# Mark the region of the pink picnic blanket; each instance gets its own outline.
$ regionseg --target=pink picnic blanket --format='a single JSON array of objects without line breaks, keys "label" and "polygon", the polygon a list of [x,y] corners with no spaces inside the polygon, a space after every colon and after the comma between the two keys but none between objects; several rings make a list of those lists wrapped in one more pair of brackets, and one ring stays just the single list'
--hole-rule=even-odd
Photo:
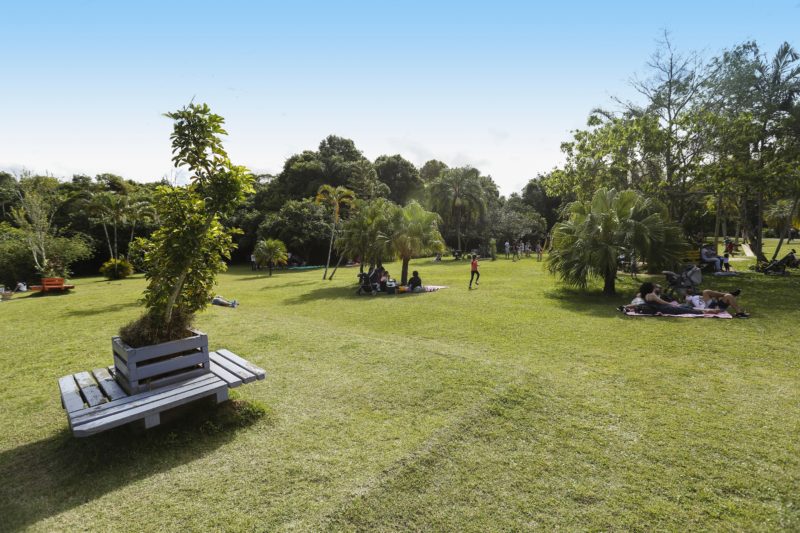
[{"label": "pink picnic blanket", "polygon": [[684,314],[660,314],[662,313],[651,314],[637,313],[631,310],[626,310],[625,313],[627,316],[646,317],[662,317],[685,318],[712,318],[731,319],[733,318],[731,314],[727,312],[723,312],[716,314],[692,314],[688,313]]}]

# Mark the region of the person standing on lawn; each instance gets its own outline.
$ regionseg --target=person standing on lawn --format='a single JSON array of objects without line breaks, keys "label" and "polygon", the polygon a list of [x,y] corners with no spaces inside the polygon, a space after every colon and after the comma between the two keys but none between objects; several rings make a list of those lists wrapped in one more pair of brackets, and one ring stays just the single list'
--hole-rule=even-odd
[{"label": "person standing on lawn", "polygon": [[469,289],[472,289],[473,278],[477,287],[479,284],[479,280],[480,276],[477,255],[472,255],[471,266],[471,274],[470,278]]}]

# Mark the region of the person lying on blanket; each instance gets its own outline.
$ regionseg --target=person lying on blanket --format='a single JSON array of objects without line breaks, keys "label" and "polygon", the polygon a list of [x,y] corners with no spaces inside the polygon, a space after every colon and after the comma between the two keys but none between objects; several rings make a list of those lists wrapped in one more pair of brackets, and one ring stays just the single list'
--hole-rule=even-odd
[{"label": "person lying on blanket", "polygon": [[655,312],[664,315],[697,314],[719,314],[723,310],[718,308],[708,309],[695,309],[679,305],[678,302],[667,302],[661,298],[657,289],[658,286],[650,282],[645,282],[640,286],[639,293],[640,297],[644,300],[646,305]]},{"label": "person lying on blanket", "polygon": [[726,293],[707,289],[703,290],[699,299],[701,299],[705,308],[710,309],[718,309],[725,312],[728,308],[732,308],[736,312],[734,316],[740,318],[746,318],[750,316],[740,308],[736,298],[741,294],[741,289],[736,289],[730,293]]}]

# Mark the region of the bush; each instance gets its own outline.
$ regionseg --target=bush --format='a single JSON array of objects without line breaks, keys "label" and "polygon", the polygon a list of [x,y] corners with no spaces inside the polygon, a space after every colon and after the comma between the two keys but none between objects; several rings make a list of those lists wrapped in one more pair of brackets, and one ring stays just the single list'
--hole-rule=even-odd
[{"label": "bush", "polygon": [[133,273],[133,265],[124,259],[109,259],[100,267],[100,273],[106,278],[110,280],[119,279],[123,279],[129,276]]},{"label": "bush", "polygon": [[0,223],[0,286],[15,287],[18,281],[31,281],[35,276],[35,269],[31,253],[27,246],[22,232],[6,223]]}]

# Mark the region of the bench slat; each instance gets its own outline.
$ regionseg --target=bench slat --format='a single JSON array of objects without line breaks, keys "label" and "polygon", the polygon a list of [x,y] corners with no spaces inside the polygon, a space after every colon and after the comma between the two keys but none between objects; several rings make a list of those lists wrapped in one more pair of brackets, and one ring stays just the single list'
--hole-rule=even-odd
[{"label": "bench slat", "polygon": [[260,380],[264,379],[266,375],[266,371],[262,369],[226,349],[221,349],[216,352],[222,356],[253,374]]},{"label": "bench slat", "polygon": [[104,393],[109,399],[111,401],[126,397],[127,395],[111,376],[108,370],[104,368],[93,369],[92,373]]},{"label": "bench slat", "polygon": [[225,383],[221,379],[215,376],[211,373],[207,373],[202,377],[175,385],[176,386],[166,387],[145,393],[141,393],[107,403],[96,407],[84,409],[85,410],[73,414],[72,418],[74,423],[83,423],[95,419],[106,417],[125,410],[143,405],[150,401],[155,397],[168,398],[186,391],[204,387],[210,384],[214,384]]},{"label": "bench slat", "polygon": [[84,408],[84,401],[80,394],[78,386],[72,374],[59,378],[59,386],[61,394],[62,403],[68,414],[80,410]]},{"label": "bench slat", "polygon": [[223,380],[227,383],[229,387],[234,388],[243,384],[242,379],[235,375],[229,372],[219,365],[213,360],[213,356],[216,355],[214,351],[209,354],[211,358],[210,365],[211,372]]},{"label": "bench slat", "polygon": [[150,416],[156,413],[182,405],[203,397],[213,395],[223,391],[227,391],[227,384],[223,381],[218,379],[206,385],[188,390],[183,390],[176,394],[163,397],[155,396],[140,405],[130,405],[121,411],[116,412],[112,415],[93,420],[77,422],[73,425],[73,430],[76,436],[83,436],[102,431]]},{"label": "bench slat", "polygon": [[74,375],[75,380],[80,388],[81,393],[90,407],[96,406],[107,401],[89,372],[81,372]]},{"label": "bench slat", "polygon": [[243,383],[249,383],[257,379],[256,375],[244,369],[217,353],[210,354],[210,359],[225,370],[241,379]]}]

